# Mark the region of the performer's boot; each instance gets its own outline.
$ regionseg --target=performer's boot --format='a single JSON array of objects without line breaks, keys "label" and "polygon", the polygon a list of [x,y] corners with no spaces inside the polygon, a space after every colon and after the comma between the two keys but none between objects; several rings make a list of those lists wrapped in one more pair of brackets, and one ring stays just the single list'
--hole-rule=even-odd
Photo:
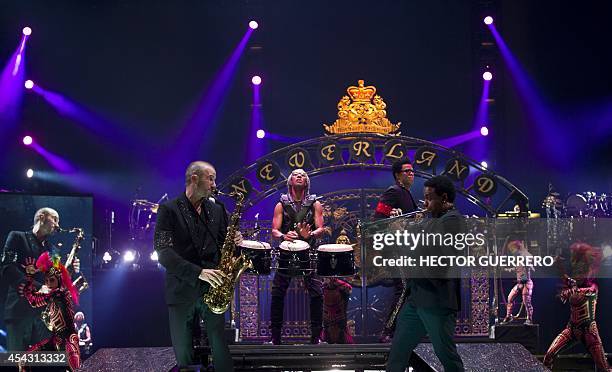
[{"label": "performer's boot", "polygon": [[513,303],[509,302],[511,303],[507,303],[506,308],[506,315],[504,319],[502,320],[501,324],[506,324],[510,323],[513,319],[512,310],[513,312]]},{"label": "performer's boot", "polygon": [[271,303],[271,340],[272,344],[277,345],[281,345],[281,333],[283,321],[284,305],[284,297],[278,296],[273,295]]},{"label": "performer's boot", "polygon": [[281,343],[281,329],[271,329],[271,341],[273,345],[280,345]]},{"label": "performer's boot", "polygon": [[311,329],[311,333],[310,342],[312,344],[319,344],[320,342],[321,327],[317,328],[316,327]]}]

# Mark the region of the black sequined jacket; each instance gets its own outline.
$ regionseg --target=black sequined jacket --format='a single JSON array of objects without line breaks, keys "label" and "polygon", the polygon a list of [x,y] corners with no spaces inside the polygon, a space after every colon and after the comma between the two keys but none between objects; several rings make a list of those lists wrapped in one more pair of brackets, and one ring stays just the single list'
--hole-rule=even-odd
[{"label": "black sequined jacket", "polygon": [[158,252],[159,262],[166,270],[165,297],[168,304],[190,303],[209,289],[207,284],[198,278],[202,268],[216,268],[220,258],[220,250],[226,235],[228,220],[224,206],[218,202],[207,200],[202,201],[202,212],[200,216],[184,194],[161,205],[158,210],[154,239],[155,250]]}]

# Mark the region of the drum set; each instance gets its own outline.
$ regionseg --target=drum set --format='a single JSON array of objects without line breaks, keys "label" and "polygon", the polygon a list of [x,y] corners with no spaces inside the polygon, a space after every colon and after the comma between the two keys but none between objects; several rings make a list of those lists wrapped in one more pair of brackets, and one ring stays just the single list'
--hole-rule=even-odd
[{"label": "drum set", "polygon": [[131,201],[131,205],[129,217],[129,224],[130,236],[132,240],[152,240],[157,214],[160,203],[168,199],[168,195],[166,192],[157,202],[153,202],[143,199],[135,199]]},{"label": "drum set", "polygon": [[270,275],[273,270],[288,276],[305,276],[314,273],[321,277],[346,277],[353,276],[356,272],[353,246],[346,244],[327,244],[321,245],[315,250],[304,240],[284,241],[274,250],[269,243],[252,240],[243,240],[240,246],[240,251],[246,254],[251,260],[254,268],[249,271],[256,275]]},{"label": "drum set", "polygon": [[602,194],[598,194],[590,191],[580,193],[572,194],[567,197],[565,201],[565,213],[566,217],[612,217],[612,195]]},{"label": "drum set", "polygon": [[[321,277],[349,277],[355,275],[356,271],[355,259],[353,246],[348,244],[327,244],[321,245],[315,250],[306,242],[302,240],[284,241],[276,248],[272,248],[269,243],[255,240],[243,240],[239,248],[239,253],[244,253],[252,260],[253,268],[246,271],[256,275],[270,275],[274,269],[279,273],[291,276],[303,276],[315,273]],[[132,239],[145,241],[152,238],[158,208],[160,203],[168,197],[166,193],[157,203],[141,199],[132,200],[129,219],[129,226]],[[247,233],[247,237],[253,235]]]},{"label": "drum set", "polygon": [[158,203],[154,203],[146,200],[138,199],[132,200],[132,204],[130,209],[129,224],[131,238],[140,240],[152,235],[155,226],[156,216],[159,205]]}]

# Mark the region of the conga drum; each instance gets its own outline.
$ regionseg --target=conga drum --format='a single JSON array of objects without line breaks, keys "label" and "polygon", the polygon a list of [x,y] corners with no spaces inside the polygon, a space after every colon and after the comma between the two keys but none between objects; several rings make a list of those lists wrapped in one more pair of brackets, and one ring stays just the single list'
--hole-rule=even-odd
[{"label": "conga drum", "polygon": [[340,277],[353,276],[355,273],[354,252],[352,246],[347,244],[325,244],[318,247],[317,252],[317,275],[325,277]]},{"label": "conga drum", "polygon": [[271,272],[271,248],[270,243],[252,240],[243,240],[240,246],[240,251],[250,258],[253,264],[253,269],[249,269],[248,271],[258,275],[269,275]]},{"label": "conga drum", "polygon": [[313,270],[310,257],[310,246],[307,242],[300,240],[295,240],[293,241],[283,241],[280,245],[278,261],[278,267],[277,271],[282,274],[294,276],[306,275],[310,274]]}]

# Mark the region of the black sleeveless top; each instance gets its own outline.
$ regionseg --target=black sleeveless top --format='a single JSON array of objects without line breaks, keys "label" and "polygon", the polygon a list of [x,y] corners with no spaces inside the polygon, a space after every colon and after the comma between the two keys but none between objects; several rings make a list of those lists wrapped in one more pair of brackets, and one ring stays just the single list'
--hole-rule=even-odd
[{"label": "black sleeveless top", "polygon": [[[300,222],[305,222],[311,225],[311,232],[316,229],[314,218],[315,213],[314,210],[314,204],[316,201],[316,195],[307,195],[301,203],[292,201],[287,194],[282,194],[280,199],[283,209],[283,217],[280,230],[283,234],[296,229],[295,225]],[[312,247],[316,239],[313,238],[305,239],[301,237],[298,239],[307,241]]]}]

